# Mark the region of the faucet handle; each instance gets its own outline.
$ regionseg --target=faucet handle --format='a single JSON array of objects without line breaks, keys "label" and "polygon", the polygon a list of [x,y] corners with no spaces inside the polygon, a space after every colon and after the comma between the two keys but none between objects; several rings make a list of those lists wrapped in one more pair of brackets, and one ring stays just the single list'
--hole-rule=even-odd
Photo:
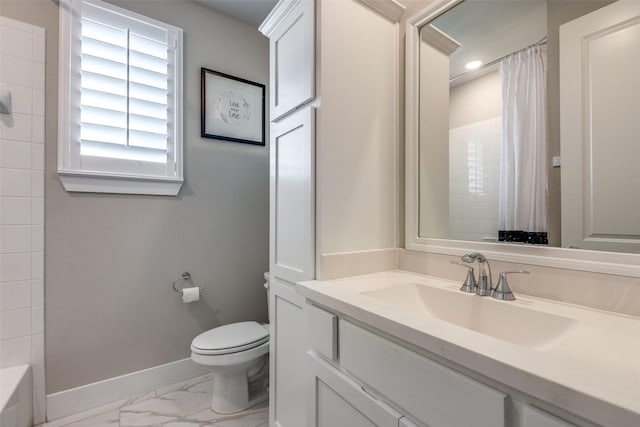
[{"label": "faucet handle", "polygon": [[523,274],[529,274],[529,271],[519,270],[513,271],[507,271],[499,273],[499,279],[498,283],[495,288],[491,293],[491,296],[496,299],[503,300],[507,300],[511,301],[516,299],[511,290],[510,289],[507,279],[507,275],[510,274],[520,273]]},{"label": "faucet handle", "polygon": [[473,266],[464,263],[459,261],[451,261],[451,264],[459,265],[468,269],[467,276],[463,284],[460,289],[461,291],[469,293],[475,293],[476,283]]}]

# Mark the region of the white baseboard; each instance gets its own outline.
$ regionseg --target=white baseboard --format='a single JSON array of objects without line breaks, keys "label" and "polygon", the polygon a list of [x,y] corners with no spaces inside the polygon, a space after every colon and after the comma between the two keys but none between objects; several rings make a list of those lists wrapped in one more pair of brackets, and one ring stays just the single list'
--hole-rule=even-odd
[{"label": "white baseboard", "polygon": [[50,421],[126,399],[149,392],[161,387],[177,383],[209,372],[205,367],[196,364],[189,358],[131,373],[71,389],[48,395],[46,399],[47,407],[47,420]]}]

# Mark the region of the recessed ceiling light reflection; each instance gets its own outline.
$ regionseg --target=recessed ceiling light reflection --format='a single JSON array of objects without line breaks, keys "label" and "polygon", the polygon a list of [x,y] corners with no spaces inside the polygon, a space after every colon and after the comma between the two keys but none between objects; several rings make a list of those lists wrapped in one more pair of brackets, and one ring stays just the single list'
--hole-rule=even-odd
[{"label": "recessed ceiling light reflection", "polygon": [[466,69],[469,70],[474,70],[478,68],[482,65],[482,61],[478,60],[473,60],[475,61],[468,62],[465,66]]}]

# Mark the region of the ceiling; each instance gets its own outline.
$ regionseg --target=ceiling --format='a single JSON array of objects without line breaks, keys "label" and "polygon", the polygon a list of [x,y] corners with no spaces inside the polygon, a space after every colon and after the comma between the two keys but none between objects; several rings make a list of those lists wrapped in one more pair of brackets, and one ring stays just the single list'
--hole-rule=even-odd
[{"label": "ceiling", "polygon": [[466,0],[431,22],[430,23],[461,44],[459,48],[450,56],[450,77],[458,76],[466,72],[465,64],[473,60],[481,60],[484,64],[500,58],[513,52],[540,41],[547,33],[546,0]]},{"label": "ceiling", "polygon": [[277,3],[277,0],[196,0],[198,3],[224,14],[258,27]]}]

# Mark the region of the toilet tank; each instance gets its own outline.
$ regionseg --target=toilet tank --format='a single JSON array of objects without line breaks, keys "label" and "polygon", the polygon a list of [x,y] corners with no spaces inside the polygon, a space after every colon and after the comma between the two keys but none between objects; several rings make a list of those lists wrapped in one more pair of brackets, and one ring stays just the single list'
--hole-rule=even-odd
[{"label": "toilet tank", "polygon": [[269,281],[270,275],[269,277],[269,272],[264,272],[264,277],[265,281],[264,286],[267,292],[266,291],[267,297],[268,319],[268,323],[271,323],[270,312],[270,300],[269,298],[270,294],[269,290],[270,288]]}]

